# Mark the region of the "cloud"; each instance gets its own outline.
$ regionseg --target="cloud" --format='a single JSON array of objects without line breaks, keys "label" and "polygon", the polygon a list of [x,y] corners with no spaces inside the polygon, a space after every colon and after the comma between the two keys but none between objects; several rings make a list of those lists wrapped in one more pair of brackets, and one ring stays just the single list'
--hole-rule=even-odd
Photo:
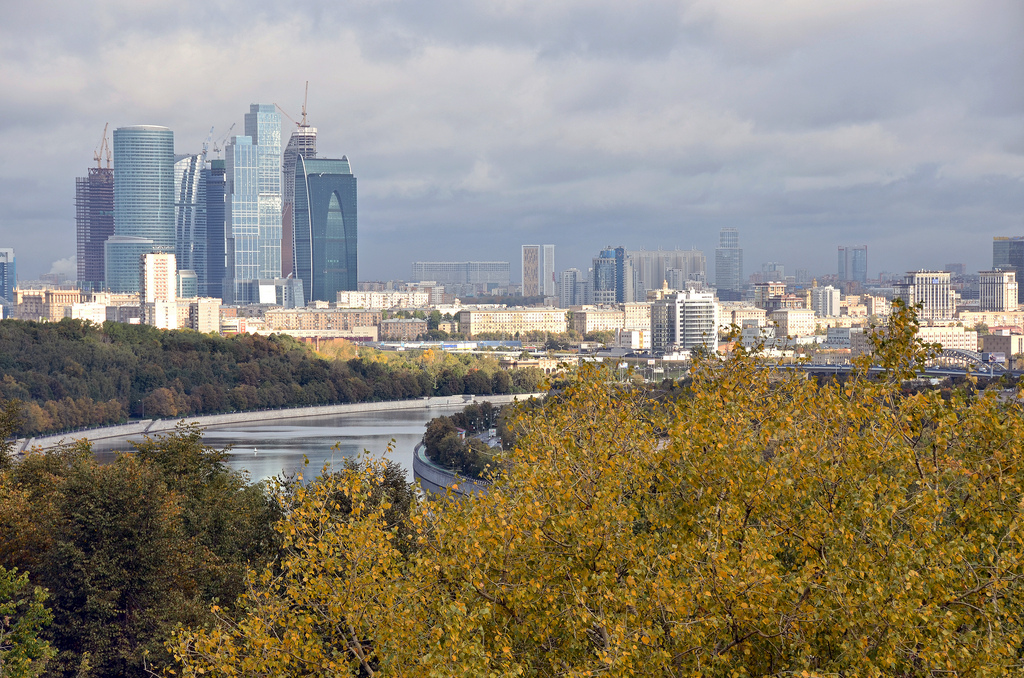
[{"label": "cloud", "polygon": [[310,119],[319,129],[322,154],[350,156],[360,183],[360,278],[405,277],[414,258],[516,259],[522,242],[556,242],[559,265],[582,267],[608,242],[640,247],[698,246],[712,258],[719,227],[738,226],[752,271],[762,258],[821,273],[833,271],[835,245],[867,242],[871,272],[941,264],[959,257],[973,269],[988,267],[992,235],[1021,234],[1024,185],[1024,71],[1024,11],[1016,0],[921,0],[755,1],[745,0],[497,2],[385,0],[313,1],[306,3],[99,0],[5,5],[0,15],[0,148],[11,161],[0,166],[0,234],[19,254],[19,269],[34,276],[74,252],[74,177],[85,174],[104,125],[163,124],[174,129],[178,152],[197,152],[211,125],[219,137],[256,102],[276,102],[296,118],[308,78]]}]

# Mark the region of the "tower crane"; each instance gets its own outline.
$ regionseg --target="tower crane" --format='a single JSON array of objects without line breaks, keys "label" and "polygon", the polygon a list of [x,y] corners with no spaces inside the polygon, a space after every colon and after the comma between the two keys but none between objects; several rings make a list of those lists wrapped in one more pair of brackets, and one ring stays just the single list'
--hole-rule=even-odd
[{"label": "tower crane", "polygon": [[229,136],[231,132],[235,126],[235,123],[232,123],[227,132],[216,141],[214,142],[213,147],[213,151],[219,155],[223,149],[221,145]]},{"label": "tower crane", "polygon": [[101,142],[96,151],[94,151],[94,159],[97,163],[97,168],[102,169],[102,160],[105,150],[106,164],[106,168],[110,170],[111,164],[111,157],[112,155],[110,146],[107,140],[107,133],[109,126],[109,122],[105,124],[105,125]]},{"label": "tower crane", "polygon": [[279,111],[299,128],[306,128],[310,127],[307,121],[308,83],[306,80],[304,99],[301,110],[301,121],[297,121],[293,118],[279,105],[275,102],[274,104]]},{"label": "tower crane", "polygon": [[206,139],[202,145],[201,160],[200,158],[201,167],[205,167],[206,160],[210,143],[212,139],[214,130],[214,126],[212,126]]}]

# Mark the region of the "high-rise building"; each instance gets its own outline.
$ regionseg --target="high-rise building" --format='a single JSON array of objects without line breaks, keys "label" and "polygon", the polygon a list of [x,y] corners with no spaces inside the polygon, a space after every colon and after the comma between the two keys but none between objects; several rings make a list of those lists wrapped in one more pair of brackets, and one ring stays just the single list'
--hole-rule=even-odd
[{"label": "high-rise building", "polygon": [[[118,235],[133,241],[120,240],[104,248],[105,285],[110,291],[134,293],[138,291],[140,259],[136,251],[144,239],[151,242],[151,251],[170,253],[175,251],[174,167],[173,132],[164,126],[141,125],[115,129],[113,133],[114,183],[114,235],[107,242]],[[117,286],[128,285],[127,289],[115,287],[107,273],[112,270],[118,272]],[[109,256],[124,256],[129,258],[111,262]]]},{"label": "high-rise building", "polygon": [[281,276],[281,251],[282,233],[281,116],[274,104],[252,104],[244,119],[246,136],[250,137],[256,148],[257,179],[258,245],[258,262],[259,278],[277,278]]},{"label": "high-rise building", "polygon": [[719,246],[716,250],[715,257],[716,268],[715,275],[715,284],[720,300],[742,300],[743,280],[743,251],[739,246],[739,237],[737,228],[726,227],[721,229]]},{"label": "high-rise building", "polygon": [[838,280],[858,282],[862,284],[866,283],[867,277],[867,245],[861,246],[838,246]]},{"label": "high-rise building", "polygon": [[499,287],[508,287],[510,283],[510,263],[494,261],[442,262],[417,261],[412,263],[411,270],[411,280],[415,282],[431,281],[447,285],[480,285],[488,288]]},{"label": "high-rise building", "polygon": [[695,249],[687,250],[672,249],[674,250],[628,250],[627,255],[632,262],[636,274],[637,298],[646,298],[647,291],[661,289],[667,281],[672,288],[669,271],[675,271],[675,280],[692,281],[702,286],[707,282],[706,265],[706,258],[703,252]]},{"label": "high-rise building", "polygon": [[817,317],[833,317],[839,315],[840,295],[840,290],[830,286],[823,287],[814,287],[810,290],[811,298],[811,308]]},{"label": "high-rise building", "polygon": [[628,303],[636,300],[636,278],[632,260],[628,256],[624,247],[613,248],[609,246],[600,252],[598,256],[593,259],[593,267],[591,271],[591,282],[593,302],[597,304]]},{"label": "high-rise building", "polygon": [[295,167],[299,156],[309,159],[316,159],[316,148],[317,128],[302,123],[292,133],[282,156],[282,219],[281,272],[284,278],[294,274],[295,249],[294,240],[294,225]]},{"label": "high-rise building", "polygon": [[207,213],[206,186],[204,181],[205,155],[196,154],[181,157],[174,163],[175,196],[176,261],[180,270],[195,271],[196,286],[206,289],[207,259]]},{"label": "high-rise building", "polygon": [[295,167],[295,276],[302,280],[305,301],[336,301],[338,291],[357,291],[357,183],[346,156],[340,159],[306,158],[299,156]]},{"label": "high-rise building", "polygon": [[527,297],[542,296],[555,296],[554,245],[523,245],[522,250],[522,294]]},{"label": "high-rise building", "polygon": [[919,315],[920,320],[936,320],[953,318],[955,309],[954,294],[950,282],[950,274],[946,272],[921,270],[916,272],[908,272],[904,277],[902,283],[895,285],[897,295],[909,306],[922,305]]},{"label": "high-rise building", "polygon": [[582,293],[583,289],[580,284],[583,280],[579,269],[574,268],[570,268],[560,272],[558,289],[559,295],[559,306],[562,308],[568,308],[586,303],[586,300]]},{"label": "high-rise building", "polygon": [[243,304],[254,303],[256,296],[255,282],[259,279],[259,206],[257,184],[257,153],[249,136],[233,136],[225,148],[225,171],[226,183],[225,206],[225,242],[226,272],[222,288],[222,299],[227,304]]},{"label": "high-rise building", "polygon": [[199,296],[223,299],[223,283],[227,274],[226,259],[226,184],[225,161],[220,159],[209,160],[209,167],[201,170],[206,202],[206,264],[205,285],[199,284]]},{"label": "high-rise building", "polygon": [[76,178],[76,200],[77,279],[81,288],[99,290],[103,288],[105,271],[104,256],[104,242],[114,234],[114,170],[110,167],[96,167],[88,169],[87,177]]},{"label": "high-rise building", "polygon": [[[996,270],[1013,271],[1019,276],[1024,275],[1024,236],[1014,237],[995,237],[993,241],[993,261],[992,268]],[[1018,285],[1018,304],[1024,303],[1024,286]]]},{"label": "high-rise building", "polygon": [[166,329],[175,329],[177,325],[177,310],[176,297],[177,269],[176,258],[173,253],[145,253],[140,256],[139,298],[142,323]]},{"label": "high-rise building", "polygon": [[14,290],[17,285],[16,264],[15,251],[11,248],[0,248],[0,300],[0,304],[9,305],[14,304]]},{"label": "high-rise building", "polygon": [[1019,306],[1018,298],[1019,294],[1019,285],[1016,279],[1016,271],[991,270],[991,271],[979,271],[979,306],[981,311],[1016,311]]},{"label": "high-rise building", "polygon": [[115,234],[107,239],[104,245],[105,256],[104,285],[109,292],[128,294],[135,294],[139,293],[140,273],[140,264],[142,255],[154,252],[156,248],[154,241],[148,238],[120,235]]},{"label": "high-rise building", "polygon": [[677,350],[690,350],[701,347],[713,353],[717,348],[718,307],[713,294],[688,290],[667,294],[653,302],[651,308],[651,324],[652,346],[656,352],[665,353]]}]

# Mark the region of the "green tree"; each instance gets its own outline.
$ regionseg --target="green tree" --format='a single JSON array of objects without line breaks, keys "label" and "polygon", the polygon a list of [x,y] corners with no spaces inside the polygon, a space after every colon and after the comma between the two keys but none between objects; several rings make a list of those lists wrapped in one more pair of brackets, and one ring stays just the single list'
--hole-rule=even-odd
[{"label": "green tree", "polygon": [[30,585],[27,573],[18,575],[17,570],[10,570],[0,567],[0,676],[9,676],[13,678],[26,678],[42,675],[53,652],[49,644],[40,637],[40,632],[53,618],[44,605],[47,595],[43,589]]}]

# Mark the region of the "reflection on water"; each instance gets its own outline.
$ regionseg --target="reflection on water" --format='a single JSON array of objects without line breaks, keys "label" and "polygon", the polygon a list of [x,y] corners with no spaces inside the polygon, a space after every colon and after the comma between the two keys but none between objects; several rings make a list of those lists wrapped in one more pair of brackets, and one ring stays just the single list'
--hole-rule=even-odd
[{"label": "reflection on water", "polygon": [[[451,414],[463,408],[459,406],[310,417],[286,420],[258,421],[207,428],[203,440],[209,445],[220,449],[232,445],[228,462],[231,468],[248,472],[253,482],[279,475],[302,472],[307,478],[317,475],[325,464],[340,463],[345,457],[356,457],[365,450],[376,456],[384,455],[390,441],[394,439],[393,451],[387,455],[406,469],[407,478],[412,479],[412,453],[430,419],[443,414]],[[113,459],[114,451],[132,449],[128,440],[141,440],[141,435],[94,442],[93,450],[101,461]],[[304,471],[303,455],[310,461]]]}]

